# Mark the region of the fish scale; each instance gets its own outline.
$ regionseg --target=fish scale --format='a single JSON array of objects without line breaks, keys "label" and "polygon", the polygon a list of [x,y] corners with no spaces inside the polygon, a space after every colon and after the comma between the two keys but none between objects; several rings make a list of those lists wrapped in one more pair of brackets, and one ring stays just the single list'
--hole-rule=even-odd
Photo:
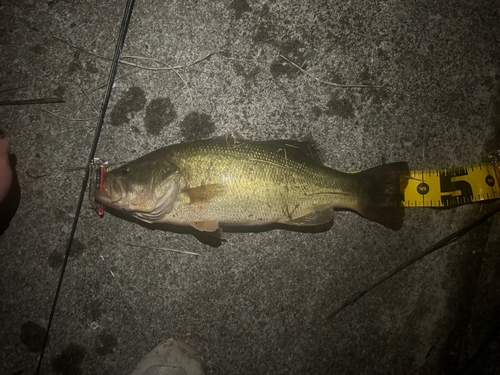
[{"label": "fish scale", "polygon": [[[314,166],[285,157],[285,151],[271,150],[245,143],[235,145],[213,143],[199,148],[195,143],[184,152],[173,151],[172,163],[179,165],[187,187],[217,184],[225,185],[224,192],[199,206],[189,204],[190,199],[188,192],[181,192],[172,212],[175,220],[179,217],[188,221],[206,221],[216,217],[220,222],[233,224],[247,221],[249,226],[261,223],[290,221],[335,204],[349,206],[353,203],[347,201],[352,198],[342,193],[342,185],[350,185],[349,176],[338,173],[326,167]],[[170,216],[166,216],[165,221],[172,221]],[[337,199],[331,197],[339,192]]]}]

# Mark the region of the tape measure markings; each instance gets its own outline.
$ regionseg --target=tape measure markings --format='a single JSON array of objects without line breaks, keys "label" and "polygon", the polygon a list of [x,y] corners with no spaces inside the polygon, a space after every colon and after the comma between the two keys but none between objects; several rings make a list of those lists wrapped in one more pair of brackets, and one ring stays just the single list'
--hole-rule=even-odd
[{"label": "tape measure markings", "polygon": [[485,163],[477,165],[473,165],[469,167],[463,167],[447,169],[412,171],[407,187],[404,193],[405,197],[403,205],[406,207],[453,207],[469,203],[500,198],[500,169],[497,163]]}]

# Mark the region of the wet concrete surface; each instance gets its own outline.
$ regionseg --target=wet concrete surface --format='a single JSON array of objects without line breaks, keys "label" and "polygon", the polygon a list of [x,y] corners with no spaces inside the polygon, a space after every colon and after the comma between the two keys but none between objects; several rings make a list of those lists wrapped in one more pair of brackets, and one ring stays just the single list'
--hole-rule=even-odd
[{"label": "wet concrete surface", "polygon": [[[65,273],[42,366],[42,374],[129,374],[149,350],[170,336],[187,342],[203,353],[209,374],[290,374],[373,373],[452,374],[499,373],[498,354],[500,299],[499,221],[497,216],[457,241],[414,264],[329,320],[324,318],[345,299],[397,265],[498,206],[498,202],[469,205],[450,210],[407,209],[404,228],[396,233],[348,212],[337,213],[332,229],[318,234],[280,230],[227,234],[228,242],[217,249],[204,244],[188,232],[154,230],[109,214],[100,220],[86,198]],[[200,1],[136,2],[122,60],[148,69],[121,63],[96,155],[111,162],[125,161],[177,141],[232,135],[253,139],[307,139],[316,142],[326,165],[342,171],[357,171],[388,162],[404,160],[415,170],[464,166],[484,161],[499,148],[500,15],[494,1],[476,3],[329,1]],[[0,124],[15,151],[21,194],[20,207],[0,241],[2,287],[0,374],[34,373],[40,354],[73,220],[108,75],[112,56],[126,2],[4,1],[0,2],[0,100],[64,97],[64,104],[0,106]],[[384,85],[380,88],[339,88],[320,82],[298,71],[282,55],[322,81],[349,84]],[[130,243],[198,252],[199,257],[131,246]],[[178,65],[177,74],[166,67]]]}]

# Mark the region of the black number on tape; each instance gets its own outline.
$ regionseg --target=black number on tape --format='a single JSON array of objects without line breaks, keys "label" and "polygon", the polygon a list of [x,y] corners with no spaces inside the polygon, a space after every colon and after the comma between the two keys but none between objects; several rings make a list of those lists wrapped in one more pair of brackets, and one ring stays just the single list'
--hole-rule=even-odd
[{"label": "black number on tape", "polygon": [[491,175],[487,175],[485,179],[486,184],[490,186],[491,187],[493,187],[495,185],[495,181],[493,177]]},{"label": "black number on tape", "polygon": [[420,183],[417,187],[417,192],[422,195],[426,195],[429,191],[429,186],[428,184],[423,182],[424,183]]},{"label": "black number on tape", "polygon": [[[471,201],[473,197],[472,186],[466,181],[452,181],[452,178],[455,177],[468,175],[467,171],[460,171],[458,174],[450,175],[440,174],[441,198],[442,202],[445,207],[454,205],[467,203]],[[460,196],[454,196],[451,194],[458,191],[460,191]]]}]

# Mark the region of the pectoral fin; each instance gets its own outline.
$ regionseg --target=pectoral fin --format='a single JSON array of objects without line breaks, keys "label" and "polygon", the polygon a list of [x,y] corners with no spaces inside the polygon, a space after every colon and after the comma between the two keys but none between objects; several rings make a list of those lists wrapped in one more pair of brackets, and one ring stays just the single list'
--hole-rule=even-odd
[{"label": "pectoral fin", "polygon": [[296,226],[318,226],[331,223],[334,217],[334,212],[333,208],[329,208],[329,209],[321,211],[317,211],[310,214],[290,221],[284,222],[284,224]]},{"label": "pectoral fin", "polygon": [[191,226],[198,230],[202,232],[215,232],[218,228],[219,230],[219,225],[218,221],[198,221],[200,222],[196,222],[190,223]]},{"label": "pectoral fin", "polygon": [[203,203],[223,194],[224,194],[224,186],[221,184],[206,184],[208,185],[203,185],[196,187],[182,190],[186,194],[187,194],[190,199],[190,204],[193,205]]}]

